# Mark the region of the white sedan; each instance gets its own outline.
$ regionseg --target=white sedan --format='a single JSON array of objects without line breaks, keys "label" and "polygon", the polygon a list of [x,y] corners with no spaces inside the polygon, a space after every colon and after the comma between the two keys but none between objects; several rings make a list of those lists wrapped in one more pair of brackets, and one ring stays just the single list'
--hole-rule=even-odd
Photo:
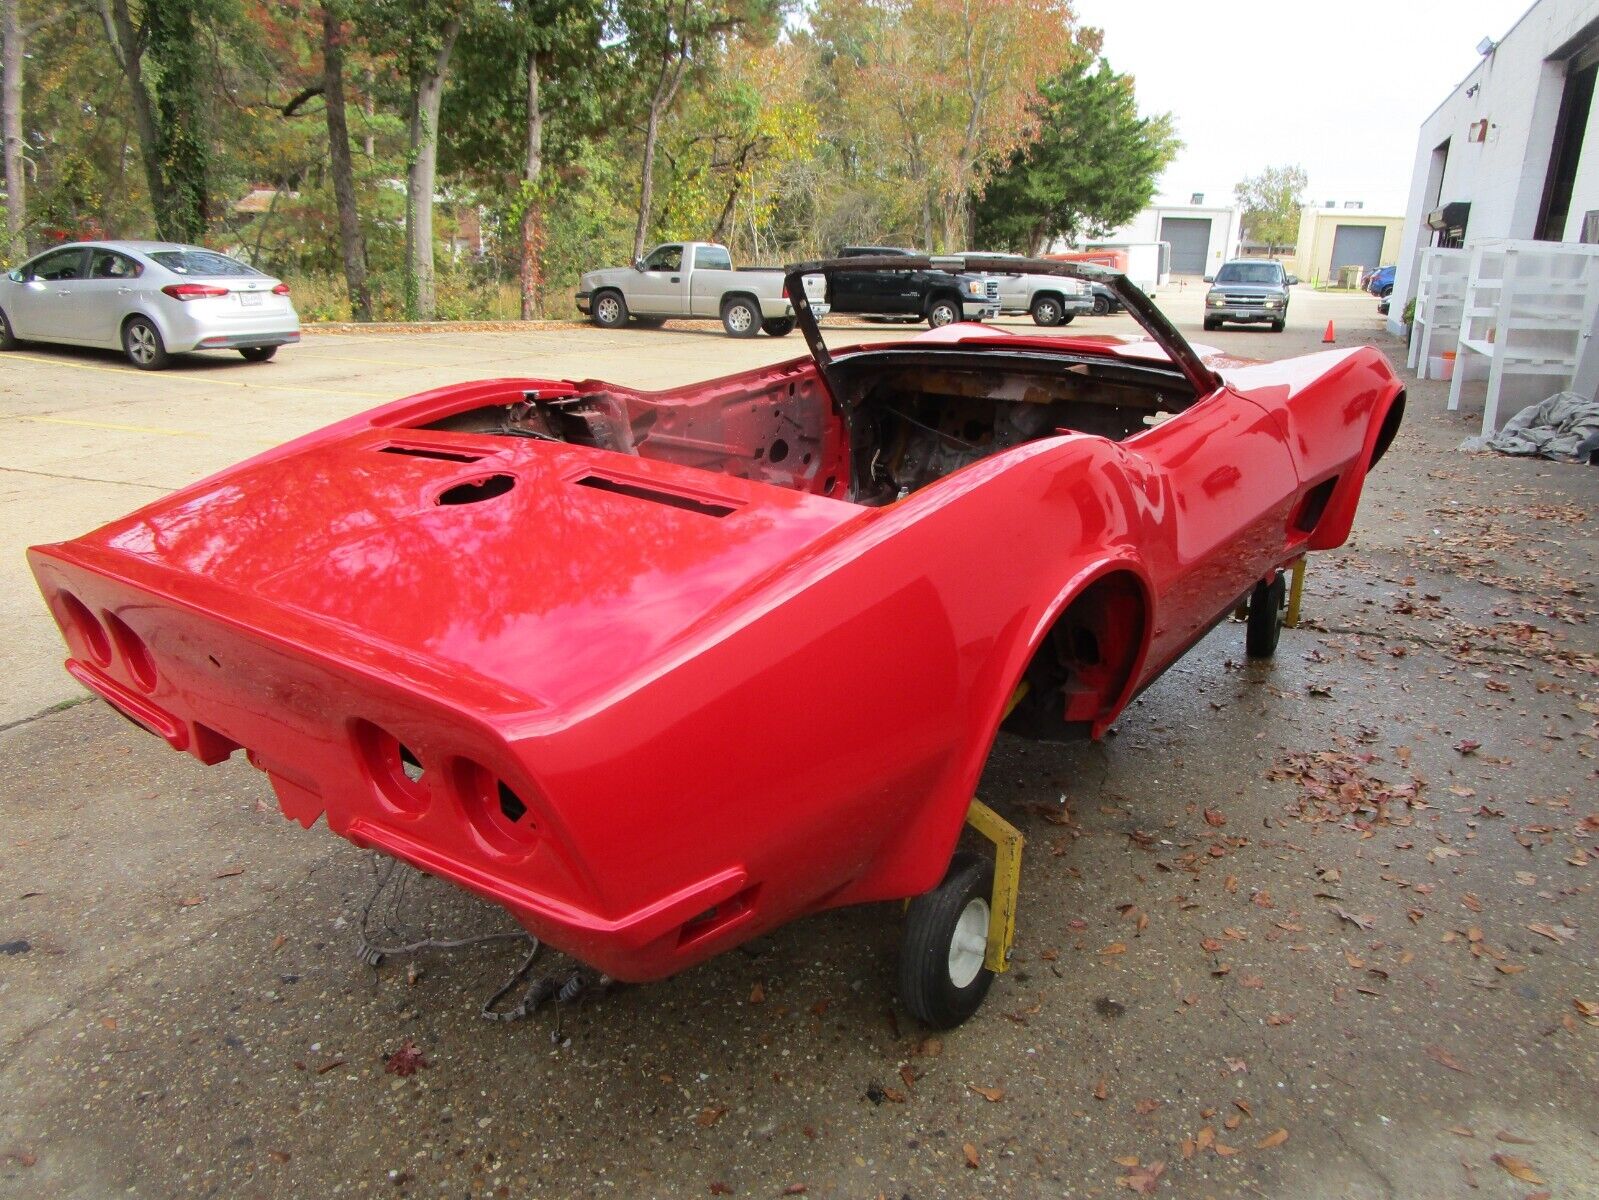
[{"label": "white sedan", "polygon": [[300,341],[300,324],[286,284],[222,254],[196,246],[152,241],[72,243],[51,249],[23,263],[0,280],[0,349],[14,349],[19,341],[32,340],[119,349],[140,369],[153,370],[166,366],[173,352],[232,348],[250,362],[265,362],[283,345]]}]

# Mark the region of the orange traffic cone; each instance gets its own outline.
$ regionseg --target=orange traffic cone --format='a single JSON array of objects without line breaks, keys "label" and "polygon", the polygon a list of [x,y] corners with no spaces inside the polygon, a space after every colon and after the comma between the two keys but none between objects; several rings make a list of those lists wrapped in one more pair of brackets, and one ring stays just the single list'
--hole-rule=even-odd
[{"label": "orange traffic cone", "polygon": [[1335,334],[1333,320],[1328,321],[1322,341],[1325,344],[1331,344],[1335,342]]}]

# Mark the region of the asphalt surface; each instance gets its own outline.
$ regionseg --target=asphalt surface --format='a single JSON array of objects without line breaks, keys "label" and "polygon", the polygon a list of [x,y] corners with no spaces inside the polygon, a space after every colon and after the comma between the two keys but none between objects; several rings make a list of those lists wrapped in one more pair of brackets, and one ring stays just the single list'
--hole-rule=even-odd
[{"label": "asphalt surface", "polygon": [[[1579,1197],[1599,1194],[1599,989],[1595,973],[1599,639],[1592,624],[1599,472],[1455,452],[1472,417],[1444,412],[1444,384],[1412,384],[1407,424],[1368,487],[1351,545],[1311,563],[1303,627],[1288,631],[1272,664],[1245,663],[1241,625],[1224,623],[1141,699],[1102,744],[1051,748],[1002,737],[980,793],[1028,835],[1016,964],[963,1029],[930,1037],[893,1000],[898,907],[873,905],[800,922],[659,986],[624,988],[512,1024],[485,1022],[477,1010],[521,963],[521,947],[503,940],[366,967],[356,956],[375,863],[341,841],[282,820],[264,780],[240,760],[207,770],[130,727],[59,673],[60,647],[18,558],[23,545],[75,534],[268,445],[405,392],[490,374],[593,375],[642,386],[684,382],[803,352],[799,340],[734,342],[709,325],[659,331],[314,335],[264,368],[216,357],[151,377],[103,354],[39,348],[0,357],[0,579],[6,677],[0,774],[0,1194],[22,1196],[956,1196]],[[1262,359],[1311,351],[1332,318],[1341,344],[1370,340],[1400,358],[1366,298],[1299,294],[1285,335],[1231,330],[1195,338]],[[496,910],[409,873],[391,879],[369,917],[386,937],[471,936],[509,928]],[[1181,326],[1198,330],[1198,288],[1160,297]]]}]

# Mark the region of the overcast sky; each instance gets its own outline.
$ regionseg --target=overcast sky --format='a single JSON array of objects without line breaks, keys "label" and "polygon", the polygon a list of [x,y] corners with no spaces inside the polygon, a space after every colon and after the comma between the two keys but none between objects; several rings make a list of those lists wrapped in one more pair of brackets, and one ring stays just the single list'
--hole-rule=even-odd
[{"label": "overcast sky", "polygon": [[1403,213],[1420,123],[1452,91],[1478,59],[1475,47],[1484,35],[1500,39],[1531,4],[1532,0],[1345,0],[1325,5],[1288,0],[1270,4],[1183,0],[1075,0],[1081,22],[1105,30],[1105,53],[1115,70],[1135,75],[1141,110],[1172,112],[1185,147],[1161,181],[1160,192],[1165,199],[1186,202],[1192,192],[1205,192],[1207,203],[1230,203],[1234,183],[1268,165],[1302,164],[1309,174],[1309,202],[1363,200],[1368,211]]}]

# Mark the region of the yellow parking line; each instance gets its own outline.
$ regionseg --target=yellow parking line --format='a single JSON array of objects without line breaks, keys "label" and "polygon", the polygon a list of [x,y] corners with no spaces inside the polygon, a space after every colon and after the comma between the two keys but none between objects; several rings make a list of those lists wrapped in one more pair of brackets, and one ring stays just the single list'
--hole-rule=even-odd
[{"label": "yellow parking line", "polygon": [[73,426],[115,431],[171,436],[204,438],[210,436],[205,432],[161,428],[43,416],[20,415],[12,419],[40,423]]},{"label": "yellow parking line", "polygon": [[[291,387],[221,379],[210,376],[188,376],[173,372],[164,372],[160,378],[162,382],[172,381],[193,384],[232,387],[242,389],[281,392],[302,396],[309,392],[314,393],[386,400],[396,398],[395,393],[385,392],[381,393],[328,387],[310,383],[302,387]],[[5,363],[19,360],[75,369],[116,374],[120,376],[137,378],[140,374],[132,368],[112,367],[60,359],[53,359],[22,353],[12,352],[5,355]]]}]

